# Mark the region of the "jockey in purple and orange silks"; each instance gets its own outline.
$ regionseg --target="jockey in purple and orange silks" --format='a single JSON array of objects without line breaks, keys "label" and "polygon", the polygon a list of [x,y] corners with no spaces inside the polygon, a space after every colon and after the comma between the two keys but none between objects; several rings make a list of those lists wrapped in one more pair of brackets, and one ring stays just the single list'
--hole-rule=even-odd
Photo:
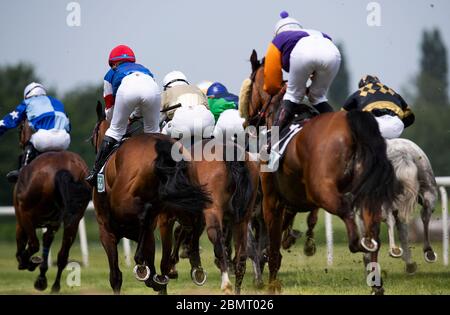
[{"label": "jockey in purple and orange silks", "polygon": [[138,116],[142,114],[144,123],[144,133],[155,133],[159,132],[160,104],[160,90],[150,70],[139,64],[135,63],[136,58],[133,51],[127,46],[123,45],[119,45],[112,50],[109,56],[109,64],[111,68],[104,77],[104,94],[106,117],[111,123],[106,133],[97,155],[94,167],[86,179],[93,186],[96,182],[96,176],[100,169],[107,159],[115,145],[120,141],[125,134],[129,119],[131,114]]},{"label": "jockey in purple and orange silks", "polygon": [[[306,118],[314,114],[333,111],[332,107],[328,104],[327,92],[340,67],[341,57],[340,52],[328,35],[315,30],[303,29],[298,21],[289,17],[288,13],[283,11],[280,15],[281,19],[275,26],[275,36],[270,44],[265,58],[264,81],[264,89],[271,95],[275,95],[282,89],[283,79],[282,70],[288,72],[287,90],[284,96],[282,105],[274,124],[282,129],[289,121],[294,111],[304,113]],[[300,102],[307,96],[310,102],[316,110]],[[307,81],[311,79],[311,85],[307,89]]]}]

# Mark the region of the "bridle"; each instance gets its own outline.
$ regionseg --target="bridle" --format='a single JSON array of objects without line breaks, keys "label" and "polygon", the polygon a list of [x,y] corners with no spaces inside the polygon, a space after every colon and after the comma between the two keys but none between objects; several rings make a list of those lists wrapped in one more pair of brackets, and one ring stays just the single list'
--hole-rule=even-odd
[{"label": "bridle", "polygon": [[[269,95],[269,97],[267,101],[256,114],[251,117],[248,118],[248,125],[250,125],[254,126],[258,129],[263,123],[264,122],[267,128],[267,117],[272,114],[272,109],[271,107],[269,112],[266,111],[268,110],[273,98],[273,95]],[[256,75],[258,69],[252,73],[250,77],[251,81],[251,89],[250,93],[252,93],[254,83],[255,83]]]}]

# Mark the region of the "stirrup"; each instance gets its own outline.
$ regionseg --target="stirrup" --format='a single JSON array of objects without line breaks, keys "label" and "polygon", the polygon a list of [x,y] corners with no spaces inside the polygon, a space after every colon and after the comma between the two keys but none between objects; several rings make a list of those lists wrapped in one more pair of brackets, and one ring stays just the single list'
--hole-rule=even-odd
[{"label": "stirrup", "polygon": [[95,186],[96,182],[97,173],[92,171],[91,172],[85,179],[93,188]]}]

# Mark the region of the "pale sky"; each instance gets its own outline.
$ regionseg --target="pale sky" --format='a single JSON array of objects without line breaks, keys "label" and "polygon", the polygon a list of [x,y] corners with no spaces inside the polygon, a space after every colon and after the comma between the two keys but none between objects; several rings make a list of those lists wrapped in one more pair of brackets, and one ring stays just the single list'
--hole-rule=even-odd
[{"label": "pale sky", "polygon": [[194,0],[186,1],[176,0],[154,1],[78,0],[81,7],[81,27],[69,27],[66,22],[68,0],[2,0],[0,12],[1,65],[12,64],[21,61],[32,63],[45,84],[55,87],[59,93],[83,84],[100,84],[108,68],[107,58],[110,51],[116,44],[128,44],[136,53],[137,61],[150,69],[159,83],[167,72],[174,70],[182,70],[191,82],[196,83],[202,80],[221,81],[234,93],[238,93],[241,82],[250,74],[249,56],[254,47],[262,58],[272,37],[274,26],[278,20],[280,11],[286,10],[306,28],[316,29],[328,34],[337,42],[343,42],[354,89],[359,78],[366,73],[376,74],[387,84],[396,89],[400,89],[407,84],[418,69],[420,40],[423,29],[437,26],[441,31],[446,45],[450,45],[450,0],[381,0],[377,1],[381,6],[381,27],[369,27],[365,19],[369,13],[366,8],[371,1],[359,0],[279,0],[275,1],[253,0]]}]

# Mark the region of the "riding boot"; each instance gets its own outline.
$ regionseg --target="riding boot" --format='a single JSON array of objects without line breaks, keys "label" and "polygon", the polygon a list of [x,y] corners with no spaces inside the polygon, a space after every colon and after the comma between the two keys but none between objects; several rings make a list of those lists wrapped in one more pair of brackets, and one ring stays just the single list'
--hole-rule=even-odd
[{"label": "riding boot", "polygon": [[319,113],[321,113],[334,112],[334,110],[329,103],[325,101],[326,102],[322,102],[316,105],[314,105],[315,109],[319,111]]},{"label": "riding boot", "polygon": [[30,142],[25,146],[23,154],[19,157],[19,167],[17,170],[13,170],[7,173],[6,177],[9,183],[16,183],[18,179],[18,177],[22,168],[30,163],[39,153]]},{"label": "riding boot", "polygon": [[106,135],[101,145],[94,164],[94,167],[86,178],[86,181],[92,186],[94,186],[97,180],[97,175],[103,165],[106,161],[110,154],[113,148],[117,143],[118,141],[111,137],[107,136]]},{"label": "riding boot", "polygon": [[280,131],[289,123],[293,115],[296,106],[300,106],[297,104],[288,100],[283,100],[281,107],[281,108],[278,112],[277,116],[273,124],[274,126],[278,126]]}]

